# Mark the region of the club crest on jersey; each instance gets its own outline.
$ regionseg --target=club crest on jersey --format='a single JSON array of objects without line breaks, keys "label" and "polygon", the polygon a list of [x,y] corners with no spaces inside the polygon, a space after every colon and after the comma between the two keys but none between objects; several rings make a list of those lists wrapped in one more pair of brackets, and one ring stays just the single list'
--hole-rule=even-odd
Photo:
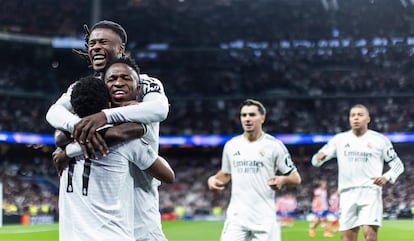
[{"label": "club crest on jersey", "polygon": [[263,156],[261,157],[265,156],[265,150],[263,149],[262,148],[259,152],[260,156]]}]

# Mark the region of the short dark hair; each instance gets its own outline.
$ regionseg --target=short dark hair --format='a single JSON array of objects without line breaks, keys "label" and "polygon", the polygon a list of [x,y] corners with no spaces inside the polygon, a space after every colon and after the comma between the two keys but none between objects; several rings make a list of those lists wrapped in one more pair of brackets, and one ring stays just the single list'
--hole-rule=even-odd
[{"label": "short dark hair", "polygon": [[118,63],[122,63],[127,65],[129,66],[137,73],[138,77],[138,83],[136,84],[140,84],[140,71],[139,67],[133,59],[127,56],[123,56],[119,58],[115,58],[110,61],[105,67],[104,72],[103,70],[104,76],[109,67],[111,66]]},{"label": "short dark hair", "polygon": [[98,28],[110,29],[116,33],[121,39],[123,44],[126,44],[127,42],[127,34],[124,28],[119,24],[115,22],[107,20],[103,20],[96,23],[92,26],[91,31],[92,31]]},{"label": "short dark hair", "polygon": [[266,110],[263,104],[259,101],[252,99],[247,99],[243,101],[240,106],[240,110],[245,106],[249,106],[253,105],[258,107],[259,112],[263,115],[267,114],[266,113]]},{"label": "short dark hair", "polygon": [[103,109],[107,108],[110,101],[109,93],[104,81],[91,75],[84,77],[80,78],[73,87],[71,94],[71,103],[75,113],[81,118],[99,112]]}]

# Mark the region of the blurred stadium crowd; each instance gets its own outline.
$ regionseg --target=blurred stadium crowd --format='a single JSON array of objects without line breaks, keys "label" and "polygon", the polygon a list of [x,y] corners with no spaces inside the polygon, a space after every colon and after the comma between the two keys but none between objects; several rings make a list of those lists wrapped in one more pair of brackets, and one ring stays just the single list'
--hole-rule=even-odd
[{"label": "blurred stadium crowd", "polygon": [[[414,132],[414,42],[410,42],[414,36],[414,6],[411,1],[399,0],[293,0],[217,0],[211,1],[121,0],[113,7],[107,7],[109,0],[101,0],[100,18],[114,20],[124,25],[128,33],[128,50],[137,60],[143,72],[162,80],[171,104],[169,118],[161,124],[161,135],[184,134],[240,134],[238,106],[244,98],[258,98],[269,109],[265,129],[268,133],[334,133],[348,129],[347,113],[351,104],[362,103],[369,107],[372,119],[370,128],[383,132]],[[53,129],[44,121],[45,114],[50,105],[73,81],[89,72],[85,62],[68,49],[57,49],[46,45],[6,39],[0,35],[0,66],[0,131],[52,133]],[[50,157],[53,146],[34,150],[23,145],[0,144],[0,179],[3,183],[3,207],[6,212],[27,212],[35,207],[51,213],[57,210],[57,198],[54,186],[58,181]],[[209,213],[214,206],[225,207],[229,196],[229,191],[219,195],[207,191],[206,179],[220,166],[220,148],[162,148],[160,152],[169,159],[177,175],[177,184],[161,186],[161,209],[167,213],[182,206],[180,214],[192,216]],[[0,0],[0,34],[26,34],[43,38],[67,36],[83,37],[82,24],[91,22],[92,1],[80,0],[73,1],[47,0],[36,3],[21,0],[11,1]],[[331,164],[319,170],[309,166],[310,155],[320,146],[288,146],[303,177],[303,184],[295,190],[281,190],[295,193],[298,200],[298,214],[309,211],[313,186],[321,175],[329,181],[331,190],[336,184],[336,164]],[[408,208],[414,205],[413,179],[408,173],[413,173],[414,165],[411,143],[397,145],[397,149],[407,168],[397,183],[384,189],[384,198],[387,215],[403,216]]]}]

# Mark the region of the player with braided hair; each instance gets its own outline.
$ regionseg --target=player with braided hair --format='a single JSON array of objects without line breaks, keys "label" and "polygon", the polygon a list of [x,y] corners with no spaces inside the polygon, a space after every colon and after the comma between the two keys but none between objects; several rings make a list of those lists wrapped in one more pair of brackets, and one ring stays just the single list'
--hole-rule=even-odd
[{"label": "player with braided hair", "polygon": [[[97,130],[107,124],[111,124],[127,122],[138,122],[143,123],[146,127],[146,133],[142,138],[148,142],[156,152],[158,152],[159,140],[159,122],[163,121],[168,115],[169,107],[168,98],[166,97],[162,83],[157,79],[144,74],[140,74],[133,77],[139,79],[140,83],[140,92],[137,98],[139,104],[106,109],[98,113],[81,118],[73,114],[70,97],[73,85],[51,106],[46,116],[47,120],[53,127],[71,132],[73,136],[81,145],[83,149],[83,153],[86,158],[90,157],[96,159],[95,149],[104,154],[108,153],[108,147],[105,141]],[[127,39],[125,30],[118,24],[111,21],[104,20],[99,22],[92,26],[91,31],[86,27],[85,43],[87,47],[87,55],[96,76],[103,79],[104,71],[110,61],[115,58],[125,56],[125,48]],[[140,236],[148,236],[152,240],[157,241],[166,240],[158,224],[149,223],[142,220],[135,219],[136,240],[142,240]],[[159,202],[157,186],[161,183],[155,179],[152,182],[152,190],[156,190],[153,201],[153,209],[158,207]],[[141,197],[145,190],[137,184],[134,189],[135,195],[135,199]],[[149,214],[138,206],[134,210],[140,212],[140,217],[147,217]],[[152,226],[156,228],[147,229],[147,226]],[[158,211],[157,216],[150,220],[155,220],[159,215]],[[78,51],[83,57],[82,51]],[[153,211],[150,215],[154,215]]]},{"label": "player with braided hair", "polygon": [[[59,221],[59,234],[60,240],[134,240],[134,215],[131,215],[131,209],[134,209],[134,192],[132,192],[135,181],[130,171],[132,165],[148,174],[157,177],[165,182],[171,183],[174,179],[174,173],[161,157],[158,157],[154,150],[145,142],[140,139],[130,141],[119,143],[111,147],[108,155],[92,161],[80,155],[76,157],[76,161],[64,169],[60,183],[59,206],[60,210]],[[116,106],[120,103],[134,99],[139,87],[134,79],[115,80],[124,84],[117,89],[125,93],[121,96],[115,92],[110,96],[104,82],[91,75],[81,79],[75,84],[71,96],[71,103],[76,113],[81,117],[98,112],[104,108],[108,108],[109,103]]]},{"label": "player with braided hair", "polygon": [[[157,123],[153,127],[156,142],[154,146],[158,146],[159,126],[159,122],[163,121],[167,117],[169,109],[168,97],[166,97],[162,83],[157,79],[144,74],[139,75],[141,88],[140,93],[137,98],[141,103],[132,107],[123,107],[113,108],[108,111],[100,112],[82,119],[74,115],[70,102],[70,95],[72,86],[51,106],[47,113],[46,118],[49,123],[55,128],[71,132],[73,136],[80,144],[84,144],[84,155],[95,157],[95,149],[105,154],[108,150],[106,143],[96,130],[106,124],[126,122],[138,122],[146,124]],[[85,26],[86,35],[84,40],[87,47],[88,58],[94,71],[95,75],[101,78],[104,69],[112,59],[125,56],[125,49],[127,38],[125,30],[118,24],[111,21],[104,20],[93,25],[90,32]]]},{"label": "player with braided hair", "polygon": [[[108,29],[112,30],[115,33],[121,38],[121,40],[124,50],[127,42],[127,36],[126,32],[123,27],[116,23],[111,21],[103,20],[93,25],[92,30],[99,28]],[[79,50],[73,49],[72,51],[77,54],[81,57],[87,60],[88,63],[90,63],[92,68],[97,72],[105,66],[106,65],[103,65],[93,66],[94,60],[88,52],[88,51],[83,50]],[[86,24],[84,24],[85,36],[84,38],[85,42],[85,48],[88,49],[90,44],[93,44],[93,41],[89,43],[91,32]],[[121,57],[126,57],[125,52],[120,52]]]}]

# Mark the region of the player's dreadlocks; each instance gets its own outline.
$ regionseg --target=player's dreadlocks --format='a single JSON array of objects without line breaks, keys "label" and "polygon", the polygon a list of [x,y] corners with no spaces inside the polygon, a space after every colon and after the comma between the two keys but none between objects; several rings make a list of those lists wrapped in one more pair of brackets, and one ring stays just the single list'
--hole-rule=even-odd
[{"label": "player's dreadlocks", "polygon": [[72,49],[73,52],[77,54],[81,57],[85,59],[90,65],[90,61],[89,56],[87,51],[90,33],[92,31],[95,29],[99,28],[110,29],[116,33],[121,39],[123,44],[126,45],[127,41],[127,34],[124,28],[120,25],[119,24],[112,21],[106,20],[102,20],[93,25],[90,31],[88,25],[84,23],[83,27],[85,31],[85,38],[84,36],[85,46],[86,50],[82,50]]}]

